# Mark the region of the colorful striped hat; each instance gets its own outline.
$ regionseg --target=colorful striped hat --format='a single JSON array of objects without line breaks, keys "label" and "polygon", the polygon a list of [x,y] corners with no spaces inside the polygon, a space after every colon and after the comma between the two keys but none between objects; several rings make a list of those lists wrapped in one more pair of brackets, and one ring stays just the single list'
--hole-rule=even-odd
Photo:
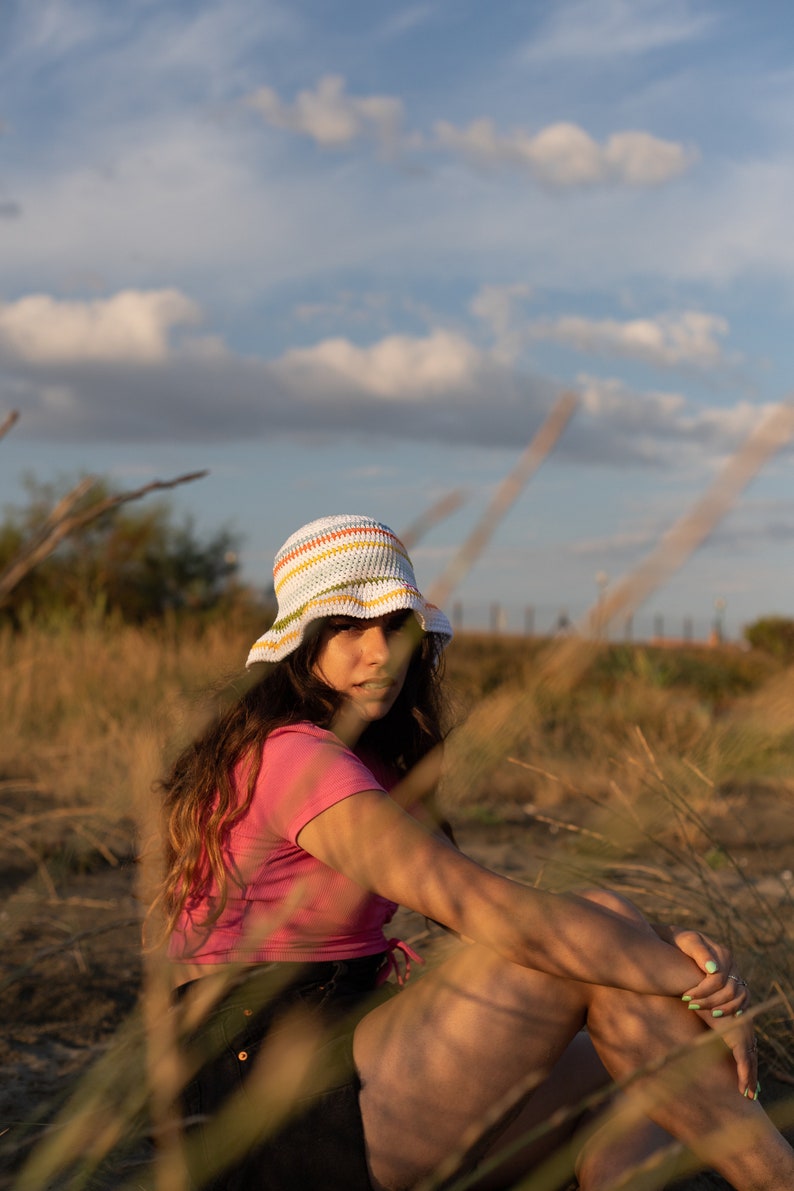
[{"label": "colorful striped hat", "polygon": [[435,606],[426,602],[417,587],[412,565],[404,546],[388,527],[370,518],[352,515],[337,515],[313,521],[294,533],[279,550],[274,562],[274,586],[279,608],[274,624],[251,648],[246,665],[280,660],[298,648],[310,623],[319,618],[339,615],[367,619],[402,609],[413,609],[425,632],[435,634],[440,646],[445,646],[453,636],[448,618]]}]

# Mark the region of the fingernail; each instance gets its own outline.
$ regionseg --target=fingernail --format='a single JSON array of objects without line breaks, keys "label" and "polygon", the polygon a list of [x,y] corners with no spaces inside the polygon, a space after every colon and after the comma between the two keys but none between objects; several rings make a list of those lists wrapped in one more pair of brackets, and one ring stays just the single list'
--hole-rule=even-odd
[{"label": "fingernail", "polygon": [[712,1016],[716,1018],[722,1017],[724,1015],[722,1009],[713,1009],[712,1012]]},{"label": "fingernail", "polygon": [[761,1090],[760,1080],[757,1084],[755,1092],[753,1096],[753,1100],[758,1100]]},{"label": "fingernail", "polygon": [[689,994],[685,994],[681,997],[682,1001],[686,1003],[691,1002],[692,998]]},{"label": "fingernail", "polygon": [[710,974],[715,974],[718,970],[718,965],[714,960],[710,960],[706,962],[705,967],[706,971]]},{"label": "fingernail", "polygon": [[737,1010],[736,1011],[734,1015],[736,1017],[738,1017],[742,1015],[744,1011],[741,1008]]},{"label": "fingernail", "polygon": [[750,1094],[750,1090],[748,1085],[744,1090],[743,1094],[744,1098],[749,1098]]},{"label": "fingernail", "polygon": [[700,1010],[700,1005],[696,1003],[693,1002],[688,1005],[689,1010]]}]

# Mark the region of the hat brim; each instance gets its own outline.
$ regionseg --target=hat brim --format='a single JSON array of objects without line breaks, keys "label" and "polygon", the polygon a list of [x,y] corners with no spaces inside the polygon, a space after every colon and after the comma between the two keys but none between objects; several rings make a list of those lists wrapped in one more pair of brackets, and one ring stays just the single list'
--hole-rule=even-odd
[{"label": "hat brim", "polygon": [[440,609],[426,601],[415,588],[380,583],[372,586],[341,584],[327,591],[319,593],[289,616],[278,619],[252,646],[246,662],[246,669],[258,663],[278,662],[299,648],[304,640],[308,627],[317,620],[332,616],[347,616],[357,619],[371,619],[394,611],[411,610],[416,614],[423,631],[436,637],[440,648],[444,649],[453,636],[451,624],[446,616]]}]

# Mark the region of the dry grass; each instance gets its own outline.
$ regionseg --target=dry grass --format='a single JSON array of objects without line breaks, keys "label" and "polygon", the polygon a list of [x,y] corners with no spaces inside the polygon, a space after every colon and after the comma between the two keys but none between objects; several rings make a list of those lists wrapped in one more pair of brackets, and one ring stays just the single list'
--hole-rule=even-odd
[{"label": "dry grass", "polygon": [[77,629],[68,625],[14,634],[9,631],[0,634],[0,701],[4,710],[0,728],[0,774],[36,781],[55,791],[62,805],[102,806],[108,813],[122,817],[132,812],[140,787],[140,756],[154,747],[159,757],[187,738],[205,709],[207,687],[221,680],[231,658],[244,655],[252,630],[244,625],[230,626],[217,623],[187,632],[169,625],[158,629],[141,629],[129,625],[99,626]]},{"label": "dry grass", "polygon": [[[446,795],[453,817],[485,826],[522,822],[554,837],[545,841],[537,876],[553,888],[595,882],[620,888],[656,918],[698,924],[733,942],[758,996],[776,1000],[759,1022],[766,1064],[783,1082],[794,1079],[794,1047],[791,1042],[794,965],[792,897],[782,873],[793,865],[791,835],[781,838],[782,822],[794,822],[792,674],[763,658],[727,650],[720,654],[584,647],[580,656],[573,645],[463,637],[450,651],[448,675],[468,716],[467,729],[451,738]],[[138,849],[154,834],[152,784],[166,756],[192,736],[207,707],[202,692],[222,682],[230,658],[243,658],[256,631],[239,624],[145,631],[121,625],[65,626],[0,636],[0,782],[4,791],[5,858],[31,874],[27,890],[6,915],[6,931],[18,931],[25,915],[66,912],[69,872],[94,862],[117,863],[134,848],[134,823],[138,824]],[[35,1149],[16,1185],[19,1191],[128,1184],[98,1175],[108,1157],[139,1136],[151,1108],[145,1073],[144,1027],[136,1017],[127,1024],[61,1117],[61,1125]],[[760,812],[768,824],[780,812],[771,829],[779,867],[761,866],[753,834]],[[132,1176],[128,1186],[176,1186],[175,1166]],[[149,1008],[157,996],[157,969],[151,969]]]}]

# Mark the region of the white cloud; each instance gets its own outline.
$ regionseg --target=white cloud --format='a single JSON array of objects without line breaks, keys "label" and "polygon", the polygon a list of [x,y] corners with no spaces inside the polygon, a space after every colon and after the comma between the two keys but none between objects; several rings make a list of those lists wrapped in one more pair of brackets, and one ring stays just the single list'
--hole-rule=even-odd
[{"label": "white cloud", "polygon": [[494,338],[497,352],[502,360],[508,361],[515,358],[525,338],[524,322],[517,313],[519,303],[532,297],[531,287],[524,283],[516,283],[509,285],[483,285],[468,305],[470,312],[488,326]]},{"label": "white cloud", "polygon": [[663,140],[643,131],[626,131],[609,135],[603,149],[603,159],[607,177],[614,177],[630,186],[645,187],[657,186],[685,172],[698,158],[698,152],[692,148],[686,148],[679,143]]},{"label": "white cloud", "polygon": [[368,393],[374,397],[413,401],[470,385],[484,362],[481,353],[461,336],[437,329],[425,338],[396,335],[388,336],[370,347],[361,348],[342,338],[327,339],[312,347],[287,351],[274,365],[282,379],[291,386],[299,388],[331,387],[334,391],[355,390]]},{"label": "white cloud", "polygon": [[174,326],[195,324],[199,318],[198,306],[176,289],[144,292],[129,290],[120,292],[109,298],[86,301],[61,301],[44,294],[31,295],[0,306],[0,355],[29,364],[46,367],[66,363],[128,361],[143,365],[164,361],[169,351],[169,333]]},{"label": "white cloud", "polygon": [[594,320],[576,316],[564,316],[551,320],[540,320],[532,323],[529,332],[532,338],[552,340],[580,351],[599,355],[632,358],[663,367],[689,366],[707,368],[723,365],[727,362],[720,339],[728,334],[728,322],[722,317],[704,312],[690,310],[679,313],[666,313],[653,318],[634,319],[622,322],[612,319]]},{"label": "white cloud", "polygon": [[21,412],[24,434],[48,441],[249,441],[259,435],[365,434],[428,441],[508,445],[528,438],[549,404],[555,388],[542,379],[518,374],[461,336],[439,328],[422,337],[390,335],[363,347],[341,338],[323,340],[310,347],[289,350],[274,359],[240,356],[215,338],[195,335],[186,326],[176,338],[168,330],[198,320],[199,310],[179,292],[120,294],[101,302],[65,303],[40,295],[4,307],[0,321],[0,382]]},{"label": "white cloud", "polygon": [[436,141],[442,148],[463,156],[475,164],[492,168],[508,166],[525,168],[539,183],[560,188],[615,183],[636,187],[658,186],[684,173],[696,159],[696,152],[676,142],[663,140],[641,131],[626,131],[612,134],[602,146],[578,125],[565,122],[551,124],[534,135],[520,128],[506,133],[499,132],[492,120],[480,117],[461,130],[445,120],[435,124]]},{"label": "white cloud", "polygon": [[582,374],[578,379],[583,407],[592,415],[616,417],[645,427],[662,423],[673,424],[673,420],[679,417],[686,405],[682,394],[657,392],[640,394],[631,389],[618,379],[590,377]]},{"label": "white cloud", "polygon": [[591,420],[595,433],[589,440],[583,438],[578,449],[604,461],[631,463],[640,459],[657,466],[687,467],[694,461],[699,468],[719,463],[748,437],[774,406],[741,401],[726,407],[691,407],[680,393],[655,391],[642,393],[633,390],[616,378],[603,379],[583,375],[577,378],[582,407]]},{"label": "white cloud", "polygon": [[559,2],[549,7],[547,19],[521,53],[525,61],[547,63],[553,60],[585,60],[608,59],[625,55],[638,55],[671,47],[700,38],[714,25],[716,15],[692,4],[690,0],[598,0],[571,0],[567,3]]},{"label": "white cloud", "polygon": [[301,90],[292,104],[284,103],[270,86],[263,86],[249,96],[247,101],[270,125],[307,136],[323,147],[345,146],[363,137],[373,138],[384,150],[393,151],[400,140],[403,109],[402,101],[394,97],[377,95],[358,97],[346,94],[344,77],[328,74],[320,79],[315,90]]},{"label": "white cloud", "polygon": [[[388,335],[363,346],[341,337],[325,339],[307,347],[289,349],[274,359],[236,355],[219,339],[194,331],[202,311],[180,291],[122,291],[107,299],[70,303],[39,294],[0,307],[0,382],[21,412],[24,434],[48,441],[251,441],[260,436],[372,435],[387,438],[513,448],[529,439],[560,389],[549,381],[522,371],[497,350],[483,350],[460,333],[437,327],[424,336]],[[639,464],[665,468],[702,467],[732,451],[756,423],[763,410],[744,401],[729,408],[695,408],[678,392],[634,393],[620,381],[580,377],[581,406],[555,453],[572,463],[623,468]],[[474,300],[487,315],[501,291],[497,289]]]},{"label": "white cloud", "polygon": [[435,122],[433,138],[403,133],[403,101],[391,96],[354,97],[346,93],[344,77],[331,74],[320,79],[315,90],[302,90],[291,104],[284,102],[273,88],[264,85],[246,99],[268,124],[309,137],[322,147],[346,147],[367,137],[391,155],[398,149],[439,149],[460,156],[476,166],[523,168],[542,184],[561,188],[613,183],[637,187],[656,187],[684,173],[698,157],[695,151],[675,142],[663,140],[643,131],[620,131],[609,136],[602,146],[576,124],[563,122],[551,124],[533,135],[521,128],[501,133],[491,118],[481,117],[462,129],[443,119]]}]

